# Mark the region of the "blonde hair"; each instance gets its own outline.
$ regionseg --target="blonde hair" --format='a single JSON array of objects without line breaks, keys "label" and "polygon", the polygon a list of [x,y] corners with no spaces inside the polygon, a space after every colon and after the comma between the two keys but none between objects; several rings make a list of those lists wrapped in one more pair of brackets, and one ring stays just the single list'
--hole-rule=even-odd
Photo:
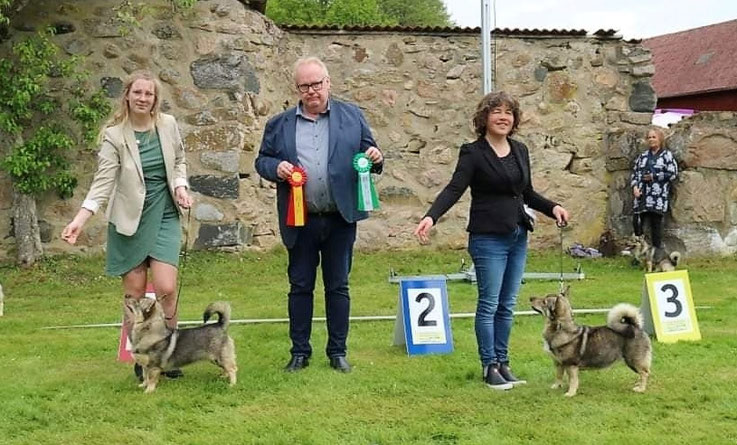
[{"label": "blonde hair", "polygon": [[317,65],[322,69],[326,77],[329,77],[329,73],[327,67],[322,60],[317,57],[312,56],[306,57],[298,59],[295,63],[293,69],[293,78],[296,84],[297,76],[297,72],[300,67],[304,65],[312,64]]},{"label": "blonde hair", "polygon": [[98,142],[101,142],[105,131],[108,128],[128,121],[130,108],[127,97],[130,91],[132,84],[139,80],[145,80],[153,83],[154,87],[154,102],[150,112],[153,122],[158,122],[160,115],[160,99],[161,85],[154,75],[150,71],[144,70],[139,70],[131,73],[126,79],[122,93],[118,102],[118,105],[112,117],[106,122],[98,136]]},{"label": "blonde hair", "polygon": [[647,131],[646,136],[651,132],[655,133],[658,138],[659,142],[659,149],[660,149],[664,148],[665,144],[665,135],[664,131],[660,128],[655,126],[650,126]]}]

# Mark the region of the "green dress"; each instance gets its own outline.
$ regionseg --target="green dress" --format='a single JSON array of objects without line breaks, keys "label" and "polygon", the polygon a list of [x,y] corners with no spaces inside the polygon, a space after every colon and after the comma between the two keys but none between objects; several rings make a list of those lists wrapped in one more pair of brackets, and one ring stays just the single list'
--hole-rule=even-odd
[{"label": "green dress", "polygon": [[107,261],[106,274],[114,276],[124,275],[149,257],[174,266],[178,266],[181,237],[181,229],[178,211],[169,191],[166,171],[158,132],[134,132],[138,143],[146,190],[146,194],[140,222],[136,232],[131,237],[118,233],[112,223],[108,223]]}]

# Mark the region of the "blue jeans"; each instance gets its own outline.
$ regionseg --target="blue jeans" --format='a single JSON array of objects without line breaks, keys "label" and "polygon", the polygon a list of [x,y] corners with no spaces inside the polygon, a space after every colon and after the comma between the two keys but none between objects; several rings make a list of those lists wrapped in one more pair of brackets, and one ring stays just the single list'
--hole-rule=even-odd
[{"label": "blue jeans", "polygon": [[322,273],[325,292],[325,306],[328,335],[326,353],[329,357],[346,356],[346,343],[349,327],[350,298],[348,281],[352,263],[353,246],[356,236],[356,223],[347,223],[338,212],[329,214],[308,214],[306,224],[300,231],[294,247],[288,250],[289,261],[288,270],[290,285],[290,291],[288,295],[289,333],[292,344],[290,354],[310,357],[312,353],[310,342],[313,312],[314,290],[318,265],[322,262]]},{"label": "blue jeans", "polygon": [[513,319],[513,313],[525,266],[527,249],[527,230],[521,226],[517,227],[511,234],[470,234],[468,249],[474,264],[478,289],[478,300],[475,321],[475,328],[480,358],[482,366],[508,362],[508,345]]}]

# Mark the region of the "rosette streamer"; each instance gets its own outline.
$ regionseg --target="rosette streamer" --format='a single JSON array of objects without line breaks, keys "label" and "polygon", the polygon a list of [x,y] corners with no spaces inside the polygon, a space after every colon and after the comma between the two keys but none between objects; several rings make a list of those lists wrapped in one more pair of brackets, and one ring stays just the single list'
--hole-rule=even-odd
[{"label": "rosette streamer", "polygon": [[306,201],[303,186],[307,180],[306,172],[303,168],[295,166],[287,181],[291,185],[288,207],[287,220],[286,222],[287,226],[304,226],[306,221]]},{"label": "rosette streamer", "polygon": [[377,193],[371,177],[370,172],[372,165],[372,161],[363,153],[357,153],[354,157],[353,164],[354,168],[358,173],[358,210],[365,211],[369,211],[379,209],[379,202]]}]

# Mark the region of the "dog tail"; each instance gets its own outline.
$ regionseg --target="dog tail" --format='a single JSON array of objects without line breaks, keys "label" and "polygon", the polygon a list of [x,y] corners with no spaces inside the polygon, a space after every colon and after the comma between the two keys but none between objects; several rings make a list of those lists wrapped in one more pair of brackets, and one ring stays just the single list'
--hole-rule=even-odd
[{"label": "dog tail", "polygon": [[681,253],[676,251],[673,251],[669,256],[670,259],[673,264],[674,267],[677,267],[679,262],[681,258]]},{"label": "dog tail", "polygon": [[215,302],[208,305],[203,315],[204,323],[207,323],[213,314],[218,314],[218,324],[224,328],[228,327],[230,320],[230,315],[231,309],[229,303],[220,301],[222,302]]},{"label": "dog tail", "polygon": [[622,303],[613,307],[609,312],[607,318],[607,326],[611,329],[623,336],[630,338],[634,337],[637,330],[641,330],[643,326],[643,320],[639,309],[631,304]]}]

